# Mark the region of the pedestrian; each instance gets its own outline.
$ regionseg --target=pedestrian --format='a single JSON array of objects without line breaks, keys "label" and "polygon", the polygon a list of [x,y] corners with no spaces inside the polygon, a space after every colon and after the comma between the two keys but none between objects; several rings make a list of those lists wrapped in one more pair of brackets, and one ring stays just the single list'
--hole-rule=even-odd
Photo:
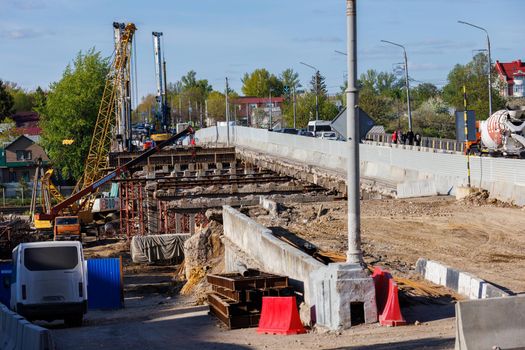
[{"label": "pedestrian", "polygon": [[420,146],[421,144],[421,135],[418,133],[416,133],[415,136],[415,144],[416,146]]},{"label": "pedestrian", "polygon": [[395,130],[392,134],[391,138],[391,142],[394,144],[398,143],[397,142],[397,131]]},{"label": "pedestrian", "polygon": [[407,140],[407,135],[405,133],[401,133],[401,144],[405,145]]},{"label": "pedestrian", "polygon": [[407,133],[407,140],[409,145],[413,145],[414,143],[414,134],[412,130],[409,130]]},{"label": "pedestrian", "polygon": [[402,142],[402,136],[403,134],[401,130],[399,128],[397,131],[397,137],[396,139],[398,144]]}]

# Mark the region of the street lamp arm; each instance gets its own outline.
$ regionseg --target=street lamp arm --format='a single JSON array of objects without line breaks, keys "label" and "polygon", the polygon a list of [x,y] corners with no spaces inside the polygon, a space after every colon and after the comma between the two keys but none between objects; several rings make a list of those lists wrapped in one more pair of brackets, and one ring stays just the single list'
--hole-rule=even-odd
[{"label": "street lamp arm", "polygon": [[302,62],[299,63],[301,64],[313,69],[313,70],[317,71],[319,70],[315,67],[306,63]]},{"label": "street lamp arm", "polygon": [[487,36],[489,35],[487,30],[485,28],[475,25],[471,23],[459,20],[458,19],[458,23],[470,26],[481,30],[485,32]]},{"label": "street lamp arm", "polygon": [[405,47],[403,45],[389,41],[385,40],[382,40],[380,41],[386,43],[400,47],[405,51],[406,51]]}]

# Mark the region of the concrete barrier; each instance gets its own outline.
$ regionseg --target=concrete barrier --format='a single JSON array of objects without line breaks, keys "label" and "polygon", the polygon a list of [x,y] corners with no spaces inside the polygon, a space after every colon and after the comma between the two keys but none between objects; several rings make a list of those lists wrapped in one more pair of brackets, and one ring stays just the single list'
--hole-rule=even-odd
[{"label": "concrete barrier", "polygon": [[456,338],[455,349],[458,350],[509,349],[523,349],[525,345],[525,297],[521,296],[512,296],[514,297],[496,298],[477,300],[464,301],[456,303]]},{"label": "concrete barrier", "polygon": [[510,293],[482,279],[476,277],[470,274],[447,266],[438,262],[420,258],[416,263],[416,271],[426,279],[433,283],[445,286],[470,299],[484,299],[489,298],[510,296]]},{"label": "concrete barrier", "polygon": [[[455,195],[455,187],[467,185],[466,159],[464,155],[453,152],[430,150],[419,147],[394,146],[363,143],[360,147],[361,170],[364,177],[367,171],[374,172],[378,178],[399,183],[423,180],[433,181],[438,194]],[[235,126],[230,128],[230,142],[240,148],[249,149],[269,156],[282,158],[321,170],[340,174],[342,179],[345,179],[347,149],[344,142],[327,140],[273,132],[262,129]],[[470,157],[471,179],[473,185],[488,190],[492,197],[519,205],[525,205],[525,185],[521,177],[525,170],[524,160],[481,157]],[[197,130],[197,142],[210,144],[226,142],[226,127],[213,127]]]},{"label": "concrete barrier", "polygon": [[49,330],[33,324],[29,322],[21,316],[13,312],[3,305],[0,305],[0,350],[54,350],[54,343]]},{"label": "concrete barrier", "polygon": [[[273,235],[271,230],[259,224],[250,218],[229,206],[223,206],[223,218],[224,236],[228,241],[225,245],[225,266],[228,271],[235,271],[239,260],[249,267],[262,268],[267,272],[288,276],[291,283],[303,293],[305,303],[311,307],[313,301],[310,289],[310,277],[312,272],[326,266],[307,254],[282,241]],[[246,255],[245,259],[240,254]]]}]

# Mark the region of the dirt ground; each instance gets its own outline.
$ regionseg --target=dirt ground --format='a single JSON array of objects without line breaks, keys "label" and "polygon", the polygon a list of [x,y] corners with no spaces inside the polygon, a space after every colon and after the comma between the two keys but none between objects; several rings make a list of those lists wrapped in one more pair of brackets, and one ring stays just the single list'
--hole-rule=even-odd
[{"label": "dirt ground", "polygon": [[[525,292],[525,216],[522,209],[498,203],[490,203],[477,200],[467,201],[457,201],[451,197],[431,197],[425,198],[402,200],[395,199],[367,200],[361,202],[361,214],[362,247],[367,262],[376,265],[380,265],[403,274],[409,274],[419,257],[436,260],[463,271],[469,272],[488,281],[505,287],[517,293]],[[347,225],[346,205],[345,201],[312,204],[297,204],[283,208],[277,220],[267,215],[254,215],[255,219],[265,226],[281,227],[325,250],[345,253],[347,245],[346,229]]]}]

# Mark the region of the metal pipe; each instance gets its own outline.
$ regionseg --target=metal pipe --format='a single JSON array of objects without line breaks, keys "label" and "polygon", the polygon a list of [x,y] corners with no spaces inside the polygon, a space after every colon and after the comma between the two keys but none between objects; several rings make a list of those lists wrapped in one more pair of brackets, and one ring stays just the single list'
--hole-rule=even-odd
[{"label": "metal pipe", "polygon": [[360,193],[359,172],[360,168],[359,153],[359,133],[358,102],[357,73],[357,45],[356,0],[347,0],[347,6],[346,10],[347,20],[347,47],[348,57],[347,61],[348,69],[348,86],[346,90],[347,98],[347,135],[348,155],[347,162],[348,230],[348,241],[347,262],[354,264],[362,264],[363,262],[361,247],[360,226]]}]

